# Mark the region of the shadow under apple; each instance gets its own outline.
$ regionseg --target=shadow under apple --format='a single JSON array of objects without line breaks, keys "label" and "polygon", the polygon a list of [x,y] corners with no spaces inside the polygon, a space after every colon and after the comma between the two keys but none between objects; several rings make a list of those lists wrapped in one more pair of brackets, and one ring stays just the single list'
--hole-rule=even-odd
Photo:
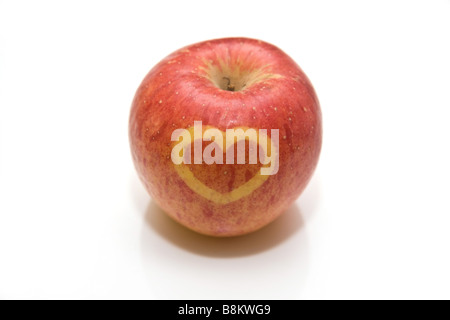
[{"label": "shadow under apple", "polygon": [[218,238],[202,235],[190,230],[176,222],[164,213],[160,207],[152,200],[148,206],[145,216],[145,220],[147,225],[163,238],[170,242],[174,245],[195,254],[212,257],[223,258],[248,256],[264,252],[281,244],[287,240],[304,227],[304,221],[298,205],[295,203],[277,219],[267,226],[253,233],[241,236],[228,238]]}]

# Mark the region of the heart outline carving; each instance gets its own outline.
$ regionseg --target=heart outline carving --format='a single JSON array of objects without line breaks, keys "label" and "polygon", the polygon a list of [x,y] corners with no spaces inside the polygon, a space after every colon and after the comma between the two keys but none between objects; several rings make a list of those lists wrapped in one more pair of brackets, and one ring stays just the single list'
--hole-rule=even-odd
[{"label": "heart outline carving", "polygon": [[[223,193],[217,191],[207,186],[202,181],[198,180],[188,166],[183,162],[180,164],[173,164],[177,173],[184,182],[190,189],[204,198],[217,204],[224,205],[241,199],[248,196],[261,186],[268,179],[270,175],[262,175],[260,170],[249,180],[243,184],[229,192]],[[259,133],[256,129],[256,141],[250,136],[242,135],[238,135],[233,145],[243,140],[251,141],[253,142],[264,150],[265,156],[268,156],[268,150],[273,156],[273,152],[279,152],[269,136],[267,136],[267,144],[259,144]],[[190,140],[178,142],[181,146],[184,154],[185,148],[193,143],[194,128],[192,127],[186,130],[188,130],[191,136]],[[220,131],[223,137],[225,137],[225,132],[212,126],[203,127],[202,138],[204,132],[209,129],[216,129]],[[250,129],[245,127],[235,127],[234,130],[241,129],[245,130]],[[263,164],[261,168],[268,168],[270,163],[266,164]],[[223,154],[227,151],[222,150]]]}]

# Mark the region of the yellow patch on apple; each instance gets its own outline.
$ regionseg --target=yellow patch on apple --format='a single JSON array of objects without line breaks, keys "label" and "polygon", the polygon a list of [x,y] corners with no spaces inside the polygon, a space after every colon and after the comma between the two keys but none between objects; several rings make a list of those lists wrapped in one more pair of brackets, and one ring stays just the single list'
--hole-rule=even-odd
[{"label": "yellow patch on apple", "polygon": [[[172,137],[173,147],[171,157],[175,170],[187,186],[196,193],[205,198],[217,204],[227,204],[238,200],[250,195],[257,189],[262,186],[267,179],[278,172],[279,166],[278,140],[279,134],[277,129],[271,129],[271,137],[267,136],[267,129],[261,129],[257,130],[252,128],[238,127],[224,131],[211,126],[207,126],[203,127],[201,121],[195,121],[194,126],[187,129],[177,129],[173,132]],[[191,147],[194,143],[194,164],[198,165],[223,164],[223,156],[226,152],[226,164],[241,165],[245,163],[246,150],[245,145],[246,141],[250,142],[259,147],[259,160],[262,165],[259,171],[248,181],[229,192],[222,193],[209,187],[197,178],[188,166],[191,162]],[[257,164],[257,159],[256,149],[249,148],[248,155],[250,164]],[[214,141],[210,144],[202,151],[202,141]],[[235,164],[234,144],[237,144],[237,163]]]}]

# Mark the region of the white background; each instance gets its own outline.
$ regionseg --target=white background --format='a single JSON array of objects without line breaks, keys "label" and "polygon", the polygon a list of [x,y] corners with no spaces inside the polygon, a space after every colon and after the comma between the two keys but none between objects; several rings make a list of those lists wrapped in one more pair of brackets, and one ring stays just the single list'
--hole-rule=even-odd
[{"label": "white background", "polygon": [[[203,1],[186,1],[119,1],[0,1],[0,298],[136,298],[141,299],[258,298],[445,298],[450,299],[450,125],[450,1]],[[324,124],[324,144],[319,166],[307,190],[287,213],[264,230],[242,238],[218,239],[197,235],[172,222],[153,204],[138,180],[131,161],[127,133],[129,107],[137,87],[150,68],[172,51],[194,42],[228,36],[248,36],[276,44],[297,61],[313,82],[322,105]]]}]

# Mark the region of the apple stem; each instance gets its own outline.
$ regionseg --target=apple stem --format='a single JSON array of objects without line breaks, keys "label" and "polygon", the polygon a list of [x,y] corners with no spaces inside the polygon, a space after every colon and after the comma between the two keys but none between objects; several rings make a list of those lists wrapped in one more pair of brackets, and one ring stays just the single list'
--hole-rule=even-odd
[{"label": "apple stem", "polygon": [[224,77],[222,78],[228,81],[227,88],[228,91],[235,91],[235,86],[233,85],[231,85],[231,81],[228,77]]}]

